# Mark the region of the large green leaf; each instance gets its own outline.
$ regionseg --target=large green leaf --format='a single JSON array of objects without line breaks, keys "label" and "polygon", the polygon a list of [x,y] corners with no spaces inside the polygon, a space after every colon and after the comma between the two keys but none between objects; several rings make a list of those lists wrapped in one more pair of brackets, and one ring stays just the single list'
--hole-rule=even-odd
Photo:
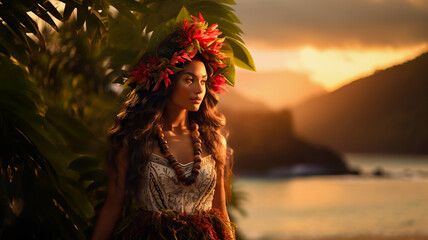
[{"label": "large green leaf", "polygon": [[233,39],[228,37],[227,36],[225,41],[229,44],[233,51],[234,56],[233,59],[233,63],[237,66],[241,68],[249,70],[256,71],[256,68],[252,57],[248,50],[246,49],[244,45]]},{"label": "large green leaf", "polygon": [[[203,16],[208,15],[214,16],[218,19],[222,18],[235,23],[241,23],[239,19],[233,12],[234,10],[230,7],[226,5],[219,2],[213,1],[198,1],[187,5],[188,9],[191,11],[192,15],[198,16],[197,15],[201,12]],[[212,24],[214,23],[209,23]]]},{"label": "large green leaf", "polygon": [[31,101],[35,101],[40,102],[39,92],[35,85],[32,82],[28,80],[28,74],[23,67],[13,63],[9,58],[5,56],[0,54],[0,90],[10,91],[14,94],[25,94]]},{"label": "large green leaf", "polygon": [[191,17],[189,13],[185,7],[183,7],[180,11],[175,19],[170,20],[165,23],[159,25],[153,32],[150,39],[148,47],[148,52],[153,54],[156,49],[165,38],[181,23],[186,19],[191,20]]},{"label": "large green leaf", "polygon": [[122,9],[127,9],[127,11],[131,11],[129,10],[136,11],[142,13],[146,13],[150,10],[142,3],[137,1],[131,0],[110,0],[111,5],[115,7],[119,7]]},{"label": "large green leaf", "polygon": [[226,81],[227,81],[229,85],[234,86],[235,84],[235,67],[236,66],[232,65],[231,66],[224,75],[225,75],[226,79]]},{"label": "large green leaf", "polygon": [[84,155],[77,158],[72,162],[71,163],[68,167],[69,168],[82,173],[91,170],[98,169],[100,164],[100,163],[99,159],[89,156]]},{"label": "large green leaf", "polygon": [[46,11],[46,10],[42,8],[38,5],[36,5],[36,9],[32,11],[35,14],[42,19],[47,23],[54,29],[57,31],[59,31],[58,27],[57,26],[53,20],[50,16]]},{"label": "large green leaf", "polygon": [[[7,192],[7,202],[16,199],[22,199],[24,207],[22,211],[23,218],[19,215],[11,218],[12,222],[0,231],[0,238],[10,236],[31,236],[37,238],[38,234],[43,234],[53,227],[50,238],[73,239],[83,239],[82,234],[77,232],[74,226],[78,225],[85,229],[88,225],[85,219],[92,217],[93,208],[87,198],[84,187],[76,181],[72,174],[65,171],[65,164],[70,161],[58,148],[58,138],[46,131],[47,123],[41,114],[39,93],[29,78],[28,73],[24,68],[14,63],[7,57],[0,55],[0,93],[0,111],[2,130],[0,139],[2,143],[6,140],[2,138],[7,136],[9,141],[14,142],[13,149],[7,149],[1,152],[2,161],[1,170],[2,174],[8,169],[14,169],[8,173],[10,177],[1,190]],[[14,227],[21,227],[21,233],[14,232]],[[10,206],[2,204],[1,211]],[[28,223],[38,229],[29,228]],[[3,158],[5,153],[9,158]],[[53,200],[57,200],[54,207]],[[22,218],[27,219],[23,223]]]},{"label": "large green leaf", "polygon": [[59,20],[63,20],[63,17],[52,4],[50,1],[43,1],[41,5],[42,5],[45,10],[51,14],[56,18]]},{"label": "large green leaf", "polygon": [[12,11],[13,11],[13,13],[18,20],[19,18],[19,20],[23,26],[32,33],[41,41],[43,42],[44,41],[42,36],[39,30],[37,25],[33,19],[26,14],[26,8],[25,10],[22,6],[15,3],[16,4],[12,4],[12,8],[9,9]]},{"label": "large green leaf", "polygon": [[46,113],[46,118],[49,122],[49,123],[55,127],[56,131],[60,132],[67,140],[67,144],[76,152],[81,153],[91,153],[94,149],[99,150],[101,155],[104,148],[102,141],[97,138],[89,129],[84,123],[70,116],[63,110],[59,108],[55,107],[49,107]]},{"label": "large green leaf", "polygon": [[66,4],[66,6],[65,6],[63,14],[64,20],[68,20],[70,17],[72,13],[76,7],[75,8],[74,4]]},{"label": "large green leaf", "polygon": [[101,188],[105,188],[107,185],[107,180],[105,179],[101,180],[97,180],[93,182],[89,185],[88,186],[86,190],[89,191],[93,191]]},{"label": "large green leaf", "polygon": [[84,181],[89,180],[102,180],[106,179],[105,171],[98,169],[94,170],[92,170],[85,173],[81,175],[81,176],[80,180]]},{"label": "large green leaf", "polygon": [[90,200],[89,200],[84,188],[80,183],[69,178],[61,178],[60,181],[61,185],[60,186],[61,191],[60,192],[64,198],[63,200],[68,203],[67,205],[73,210],[71,211],[79,214],[76,216],[83,216],[83,219],[87,219],[91,218],[94,214],[94,210]]},{"label": "large green leaf", "polygon": [[18,19],[15,18],[14,14],[11,10],[4,6],[0,5],[0,16],[2,20],[6,23],[8,27],[14,34],[14,39],[20,40],[19,41],[29,50],[31,49],[29,43],[28,44],[28,39],[26,35],[26,30],[22,28],[21,24]]},{"label": "large green leaf", "polygon": [[13,33],[6,27],[2,24],[0,24],[0,44],[3,48],[3,53],[8,56],[12,56],[20,62],[25,64],[28,63],[28,60],[26,52],[26,47],[21,44],[17,44],[10,40],[15,38]]}]

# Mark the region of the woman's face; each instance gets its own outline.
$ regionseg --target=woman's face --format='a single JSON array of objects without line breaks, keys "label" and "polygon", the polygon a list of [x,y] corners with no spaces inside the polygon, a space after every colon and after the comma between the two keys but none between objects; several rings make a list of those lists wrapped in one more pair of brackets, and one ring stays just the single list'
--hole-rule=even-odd
[{"label": "woman's face", "polygon": [[185,109],[189,111],[197,111],[201,104],[206,92],[207,72],[204,64],[200,61],[195,60],[184,66],[183,72],[178,75],[177,82],[172,94],[170,102],[180,108]]}]

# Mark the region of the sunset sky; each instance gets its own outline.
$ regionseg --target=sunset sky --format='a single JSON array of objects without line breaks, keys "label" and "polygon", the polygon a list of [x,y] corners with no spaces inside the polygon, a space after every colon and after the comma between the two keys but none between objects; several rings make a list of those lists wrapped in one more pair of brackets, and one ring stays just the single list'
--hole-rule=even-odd
[{"label": "sunset sky", "polygon": [[244,40],[255,61],[257,69],[256,73],[243,70],[237,71],[236,91],[247,97],[265,102],[274,109],[292,105],[310,96],[326,90],[331,91],[351,81],[363,76],[369,75],[375,71],[413,58],[428,50],[428,0],[263,0],[236,0],[237,4],[234,8],[242,23],[241,27],[244,32]]}]

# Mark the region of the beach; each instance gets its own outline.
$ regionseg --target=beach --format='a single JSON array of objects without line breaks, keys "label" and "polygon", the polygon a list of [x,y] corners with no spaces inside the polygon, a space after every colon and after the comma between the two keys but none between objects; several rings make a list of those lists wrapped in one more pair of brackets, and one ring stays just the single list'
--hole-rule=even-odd
[{"label": "beach", "polygon": [[258,239],[261,240],[427,240],[428,236],[359,236],[357,237],[337,237],[317,238],[318,237],[310,238],[285,238],[281,239],[275,238],[268,238]]},{"label": "beach", "polygon": [[[362,171],[362,175],[356,176],[316,176],[301,178],[267,179],[259,178],[239,178],[235,185],[236,189],[243,192],[247,199],[242,203],[247,214],[243,216],[236,213],[238,226],[238,230],[249,240],[413,240],[428,239],[428,203],[428,176],[428,162],[408,156],[402,159],[379,156],[368,157],[352,155],[348,164],[359,167]],[[383,177],[377,177],[370,174],[375,169],[381,166],[388,175]]]}]

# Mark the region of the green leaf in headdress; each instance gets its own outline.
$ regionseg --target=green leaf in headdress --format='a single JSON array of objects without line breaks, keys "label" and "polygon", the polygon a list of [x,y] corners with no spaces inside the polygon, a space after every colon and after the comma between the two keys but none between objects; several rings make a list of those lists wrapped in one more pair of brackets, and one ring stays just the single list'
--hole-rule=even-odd
[{"label": "green leaf in headdress", "polygon": [[179,67],[173,66],[169,66],[170,69],[175,73],[179,72],[183,70],[184,69]]},{"label": "green leaf in headdress", "polygon": [[152,34],[148,45],[147,52],[148,53],[152,55],[153,55],[160,44],[165,38],[184,22],[185,19],[190,20],[191,20],[191,17],[189,13],[185,7],[182,7],[182,8],[175,19],[172,19],[162,24],[155,28]]},{"label": "green leaf in headdress", "polygon": [[198,40],[197,39],[193,39],[192,42],[200,54],[201,52],[202,54],[202,49],[201,48]]},{"label": "green leaf in headdress", "polygon": [[192,19],[190,14],[186,8],[184,7],[182,7],[182,8],[175,19],[175,23],[177,24],[181,24],[183,23],[185,19],[190,20]]},{"label": "green leaf in headdress", "polygon": [[233,63],[237,66],[241,68],[253,71],[256,71],[256,68],[253,59],[251,55],[244,45],[243,45],[237,41],[232,38],[228,37],[226,37],[226,41],[230,46],[232,48],[234,57],[233,58]]},{"label": "green leaf in headdress", "polygon": [[227,83],[231,86],[234,86],[235,84],[235,67],[234,65],[230,65],[230,66],[227,71],[224,75],[225,78]]}]

